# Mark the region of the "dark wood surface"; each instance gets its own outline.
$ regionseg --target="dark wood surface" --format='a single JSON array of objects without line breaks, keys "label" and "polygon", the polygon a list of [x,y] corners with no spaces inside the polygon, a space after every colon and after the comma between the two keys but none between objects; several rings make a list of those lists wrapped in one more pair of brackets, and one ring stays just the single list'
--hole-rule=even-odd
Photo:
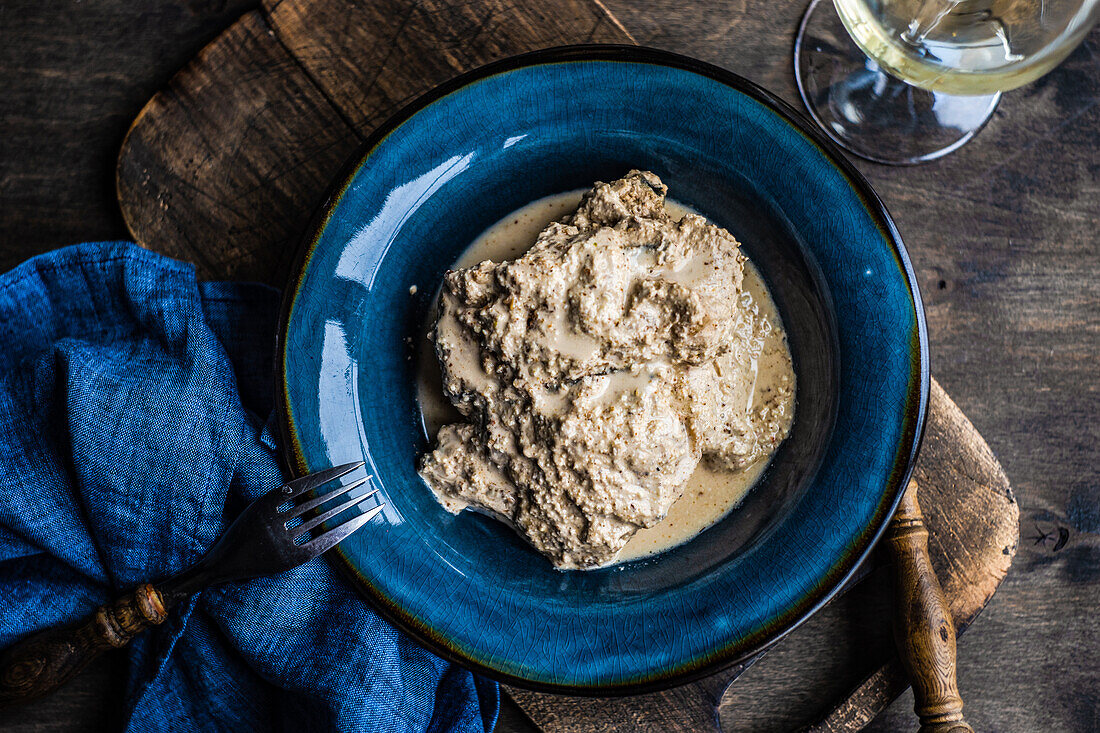
[{"label": "dark wood surface", "polygon": [[[552,14],[540,0],[513,0],[505,7],[496,0],[391,0],[383,6],[344,0],[283,0],[247,14],[206,47],[142,110],[128,133],[119,156],[117,181],[123,216],[139,244],[199,262],[204,274],[246,276],[280,283],[296,237],[344,159],[387,116],[416,95],[453,76],[501,57],[550,46],[587,41],[630,43],[634,39],[602,7],[588,0],[560,1]],[[937,565],[952,596],[954,615],[961,629],[982,609],[1003,577],[1018,543],[1018,511],[1006,478],[981,437],[937,384],[930,399],[930,425],[917,469],[924,479],[930,526],[936,531]],[[509,689],[509,694],[537,725],[549,731],[639,730],[690,731],[712,728],[721,693],[745,664],[678,689],[598,703]],[[900,673],[888,684],[873,687],[881,696],[872,698],[865,685],[843,705],[867,720],[885,708],[904,686]],[[854,688],[873,668],[852,668],[843,680]],[[795,691],[773,685],[768,696],[783,700]],[[898,667],[888,661],[871,676],[897,673]],[[892,660],[890,640],[874,652]],[[823,660],[807,658],[803,665],[820,668]],[[801,645],[797,635],[786,643]]]},{"label": "dark wood surface", "polygon": [[[768,652],[742,675],[737,667],[674,689],[636,697],[601,699],[568,698],[508,688],[509,693],[546,733],[685,733],[689,731],[713,731],[716,711],[726,733],[782,732],[819,722],[813,733],[851,733],[881,712],[908,686],[890,635],[891,603],[892,558],[880,555],[872,559],[872,575],[839,597]],[[1003,472],[979,434],[944,391],[933,382],[923,447],[913,475],[920,484],[924,521],[929,533],[928,556],[946,597],[944,613],[960,633],[974,623],[1005,575],[1018,546],[1018,508]],[[797,662],[782,661],[788,676],[760,681],[759,672],[775,667],[775,656],[790,649],[797,653]],[[930,581],[912,586],[929,590]],[[826,716],[829,706],[838,712]]]},{"label": "dark wood surface", "polygon": [[247,13],[187,66],[140,112],[122,146],[116,181],[123,217],[138,243],[197,264],[202,276],[252,279],[282,286],[299,236],[342,165],[373,129],[412,98],[465,70],[523,51],[571,42],[629,43],[630,37],[590,0],[558,0],[554,7],[540,0],[479,0],[475,2],[429,0],[365,3],[348,0],[266,0],[260,10]]},{"label": "dark wood surface", "polygon": [[[1097,696],[1100,674],[1090,661],[1100,649],[1094,613],[1100,602],[1100,497],[1097,360],[1100,350],[1100,240],[1094,231],[1100,214],[1100,68],[1094,51],[1100,37],[1096,31],[1062,68],[1033,86],[1007,96],[993,122],[973,143],[944,161],[923,168],[899,170],[862,165],[894,213],[915,261],[928,308],[935,373],[984,434],[1010,475],[1024,509],[1023,546],[1013,571],[991,605],[959,643],[960,679],[969,718],[979,730],[1095,730],[1100,724]],[[7,267],[38,251],[81,239],[124,235],[111,187],[113,158],[129,121],[152,92],[243,8],[232,4],[165,2],[141,6],[105,0],[97,3],[6,3],[0,10],[4,44],[0,64],[4,94],[1,136],[0,266]],[[642,3],[611,2],[609,6],[643,43],[691,53],[744,74],[795,101],[788,54],[799,5],[756,2]],[[111,715],[100,693],[116,689],[119,663],[116,658],[81,677],[56,699],[3,721],[13,730],[72,730],[84,720]],[[807,650],[783,644],[741,679],[726,701],[766,716],[751,691],[806,681],[804,694],[782,706],[810,708],[807,700],[824,687],[808,677],[829,677],[829,670],[805,670],[798,662]],[[880,731],[911,727],[911,714],[902,700],[872,725]],[[859,644],[825,650],[841,667],[860,656]],[[511,714],[500,729],[523,730],[522,721]]]},{"label": "dark wood surface", "polygon": [[929,550],[929,531],[919,502],[917,482],[911,480],[883,538],[894,567],[893,606],[894,634],[900,660],[907,673],[915,699],[915,710],[921,722],[921,733],[974,733],[963,717],[963,703],[957,684],[956,631],[948,601],[939,581]]},{"label": "dark wood surface", "polygon": [[160,593],[151,584],[144,584],[114,602],[101,606],[83,620],[73,625],[45,629],[21,640],[0,652],[0,711],[47,696],[70,681],[92,662],[107,652],[124,647],[138,635],[149,628],[162,623],[168,618],[166,605]]}]

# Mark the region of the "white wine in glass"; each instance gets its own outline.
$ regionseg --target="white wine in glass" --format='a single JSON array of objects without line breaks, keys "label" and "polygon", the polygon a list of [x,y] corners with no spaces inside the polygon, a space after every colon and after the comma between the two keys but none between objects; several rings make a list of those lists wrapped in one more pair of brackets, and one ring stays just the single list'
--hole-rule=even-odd
[{"label": "white wine in glass", "polygon": [[838,143],[860,156],[883,163],[910,164],[935,159],[958,148],[973,136],[991,116],[1002,92],[1027,84],[1053,69],[1077,46],[1100,17],[1100,0],[833,0],[813,0],[803,19],[795,49],[796,75],[801,95],[815,121]]}]

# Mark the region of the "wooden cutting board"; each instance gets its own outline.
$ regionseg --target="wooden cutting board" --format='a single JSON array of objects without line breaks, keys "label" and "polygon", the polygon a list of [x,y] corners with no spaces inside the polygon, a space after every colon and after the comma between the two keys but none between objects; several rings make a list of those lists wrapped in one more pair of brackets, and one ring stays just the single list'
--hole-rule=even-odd
[{"label": "wooden cutting board", "polygon": [[[572,42],[633,43],[630,33],[595,0],[379,0],[265,0],[261,9],[246,14],[205,49],[141,110],[123,144],[117,168],[118,196],[126,223],[140,245],[195,263],[202,278],[259,280],[282,287],[301,232],[343,163],[378,124],[416,95],[461,72],[516,53]],[[670,691],[620,699],[577,699],[509,689],[509,694],[546,731],[687,731],[714,729],[718,707],[726,730],[782,730],[811,721],[825,711],[805,701],[833,699],[840,707],[828,730],[857,730],[906,688],[890,644],[886,569],[875,563],[867,579],[829,605],[772,650],[765,660],[728,686],[743,666]],[[1018,509],[1005,475],[982,438],[941,388],[933,381],[929,422],[916,472],[931,537],[933,560],[961,633],[987,603],[1007,571],[1018,539]]]}]

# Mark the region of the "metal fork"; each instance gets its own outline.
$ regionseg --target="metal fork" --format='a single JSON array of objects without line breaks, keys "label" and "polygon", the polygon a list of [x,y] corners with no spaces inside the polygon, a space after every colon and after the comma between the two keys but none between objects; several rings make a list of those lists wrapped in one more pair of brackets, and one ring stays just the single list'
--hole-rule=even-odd
[{"label": "metal fork", "polygon": [[[92,616],[72,626],[49,629],[30,636],[0,653],[0,708],[39,697],[57,689],[105,650],[124,646],[143,630],[163,622],[170,608],[203,588],[231,581],[278,574],[323,554],[356,531],[385,508],[381,502],[365,511],[357,507],[377,492],[377,488],[351,497],[330,508],[326,504],[351,493],[371,480],[369,476],[322,490],[327,485],[363,467],[363,462],[345,464],[300,478],[271,491],[249,504],[204,556],[186,570],[154,585],[146,583],[117,601],[99,607]],[[356,515],[327,530],[321,525],[355,509]]]}]

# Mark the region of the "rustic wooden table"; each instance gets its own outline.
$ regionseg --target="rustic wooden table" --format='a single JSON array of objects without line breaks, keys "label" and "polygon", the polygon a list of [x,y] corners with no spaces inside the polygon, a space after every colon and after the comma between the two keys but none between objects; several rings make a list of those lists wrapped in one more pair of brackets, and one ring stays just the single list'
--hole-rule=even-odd
[{"label": "rustic wooden table", "polygon": [[[1034,85],[1007,95],[992,122],[972,143],[943,161],[910,170],[859,164],[891,209],[912,255],[925,297],[932,343],[933,372],[989,442],[1010,477],[1021,505],[1022,543],[1013,570],[985,612],[959,642],[960,680],[970,720],[979,731],[1100,731],[1100,631],[1094,614],[1100,605],[1100,263],[1100,33],[1095,31],[1062,67]],[[9,0],[0,6],[0,270],[47,249],[82,240],[127,237],[113,192],[114,159],[126,129],[145,101],[185,62],[252,3],[235,0],[158,0],[147,3]],[[789,48],[803,3],[768,0],[703,0],[687,5],[671,0],[605,0],[640,42],[696,56],[743,74],[795,103]],[[0,718],[0,731],[97,731],[113,722],[125,670],[125,657],[106,658],[55,697]],[[732,709],[768,702],[763,692],[798,675],[800,650],[782,646],[740,679],[729,700]],[[907,695],[874,722],[872,730],[912,729]],[[499,729],[504,733],[536,731],[514,707],[507,706]],[[788,704],[812,710],[826,702],[812,688]],[[854,651],[838,649],[839,665]]]}]

